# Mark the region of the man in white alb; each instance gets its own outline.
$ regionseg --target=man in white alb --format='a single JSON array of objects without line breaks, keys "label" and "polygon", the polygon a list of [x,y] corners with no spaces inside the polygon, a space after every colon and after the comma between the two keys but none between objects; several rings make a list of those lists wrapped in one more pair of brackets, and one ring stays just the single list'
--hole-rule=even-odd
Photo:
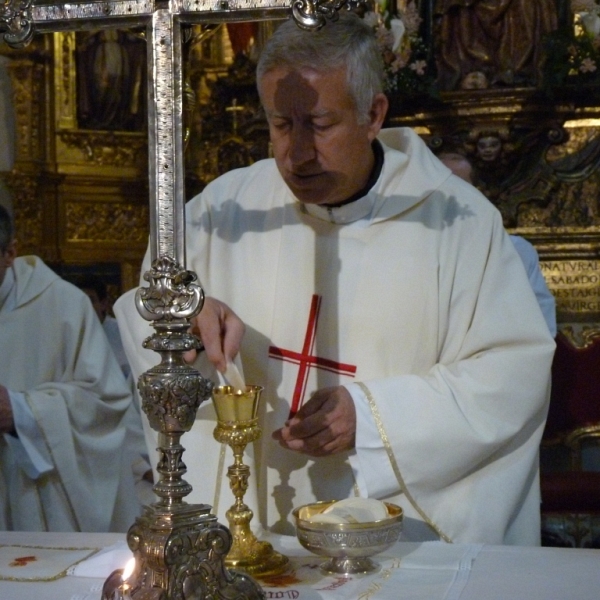
[{"label": "man in white alb", "polygon": [[36,256],[16,257],[16,242],[9,213],[0,205],[0,449],[0,530],[41,531],[125,532],[141,510],[135,488],[134,468],[145,472],[149,465],[141,458],[145,452],[140,421],[129,389],[87,296],[74,286],[61,279]]},{"label": "man in white alb", "polygon": [[[313,500],[330,500],[362,495],[398,503],[405,509],[405,539],[522,544],[539,544],[538,446],[546,417],[553,343],[515,249],[505,233],[499,213],[476,189],[450,174],[411,129],[380,130],[389,104],[382,90],[381,58],[371,28],[350,13],[314,32],[301,31],[292,20],[279,28],[263,50],[257,70],[258,87],[269,125],[274,157],[219,177],[186,206],[188,268],[196,272],[209,298],[194,324],[206,348],[196,363],[206,376],[217,377],[209,362],[222,372],[238,352],[247,383],[264,385],[261,421],[264,434],[248,457],[253,469],[247,499],[262,527],[293,535],[292,508]],[[208,402],[200,408],[193,431],[183,438],[195,502],[217,500],[219,516],[230,506],[219,467],[219,447],[212,438],[214,411]],[[117,301],[116,312],[134,374],[159,361],[140,344],[152,329],[136,314],[131,293]]]}]

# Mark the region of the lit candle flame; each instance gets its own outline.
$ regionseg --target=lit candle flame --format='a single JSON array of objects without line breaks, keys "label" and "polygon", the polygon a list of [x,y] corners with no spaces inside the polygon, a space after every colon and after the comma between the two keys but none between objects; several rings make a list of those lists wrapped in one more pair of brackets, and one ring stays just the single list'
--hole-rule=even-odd
[{"label": "lit candle flame", "polygon": [[128,580],[131,576],[135,568],[135,559],[133,556],[127,563],[124,569],[121,577],[124,582]]}]

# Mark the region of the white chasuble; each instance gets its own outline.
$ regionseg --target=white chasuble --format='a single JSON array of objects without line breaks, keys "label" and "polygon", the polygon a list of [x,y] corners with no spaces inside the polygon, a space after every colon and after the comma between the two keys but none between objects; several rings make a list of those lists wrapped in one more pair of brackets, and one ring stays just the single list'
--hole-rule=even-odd
[{"label": "white chasuble", "polygon": [[[250,499],[259,523],[281,533],[293,533],[291,509],[305,502],[346,498],[358,493],[398,503],[431,534],[442,539],[466,542],[539,544],[539,502],[537,451],[546,413],[553,344],[519,258],[503,228],[499,212],[475,189],[451,174],[409,129],[383,131],[384,165],[380,177],[366,197],[336,209],[300,204],[292,197],[271,159],[221,176],[187,206],[187,267],[197,273],[207,294],[226,302],[248,326],[240,354],[247,383],[264,386],[262,412],[263,438],[254,447]],[[346,385],[358,405],[357,448],[352,453],[314,459],[282,449],[269,437],[317,388]],[[191,500],[211,503],[218,480],[219,448],[212,438],[212,406],[202,407],[192,433],[182,439],[190,469],[186,477],[195,487]],[[159,361],[138,348],[151,329],[136,316],[131,294],[120,299],[117,310],[127,352],[136,374]],[[218,512],[222,515],[233,499],[221,503],[228,490],[220,487]],[[217,379],[201,355],[198,366],[206,376]]]},{"label": "white chasuble", "polygon": [[0,437],[0,527],[24,531],[126,531],[140,511],[134,485],[133,464],[144,447],[133,448],[132,439],[141,440],[140,425],[129,389],[89,300],[83,292],[61,279],[36,256],[17,257],[14,264],[15,294],[10,309],[5,305],[0,313],[0,344],[3,350],[0,365],[0,383],[13,392],[23,394],[37,425],[51,463],[49,471],[36,478],[31,476],[18,460],[14,441],[8,433]]}]

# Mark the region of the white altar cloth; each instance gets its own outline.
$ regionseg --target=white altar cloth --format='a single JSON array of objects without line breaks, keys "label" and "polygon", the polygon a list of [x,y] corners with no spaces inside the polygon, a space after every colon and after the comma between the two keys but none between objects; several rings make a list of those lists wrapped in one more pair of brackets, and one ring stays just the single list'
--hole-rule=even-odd
[{"label": "white altar cloth", "polygon": [[[275,547],[289,556],[296,570],[295,575],[263,585],[267,599],[326,600],[592,600],[600,599],[600,550],[592,550],[470,545],[466,544],[448,545],[438,542],[418,543],[399,543],[377,559],[383,567],[378,573],[345,581],[340,578],[325,576],[316,568],[320,560],[301,548],[296,539],[277,536],[269,539]],[[98,577],[64,576],[52,581],[38,581],[24,582],[0,580],[0,600],[99,600],[106,573],[99,573]],[[123,534],[43,533],[0,532],[0,545],[17,545],[62,548],[105,548],[125,538]]]}]

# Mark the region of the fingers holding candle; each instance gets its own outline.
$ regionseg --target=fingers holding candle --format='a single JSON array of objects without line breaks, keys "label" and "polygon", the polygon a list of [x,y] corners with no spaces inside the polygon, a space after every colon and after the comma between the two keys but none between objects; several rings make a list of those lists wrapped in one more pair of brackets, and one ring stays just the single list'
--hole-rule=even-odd
[{"label": "fingers holding candle", "polygon": [[200,313],[192,319],[191,326],[192,332],[201,338],[207,357],[220,373],[226,373],[227,365],[238,353],[245,330],[245,326],[241,320],[227,305],[212,297],[207,297]]}]

